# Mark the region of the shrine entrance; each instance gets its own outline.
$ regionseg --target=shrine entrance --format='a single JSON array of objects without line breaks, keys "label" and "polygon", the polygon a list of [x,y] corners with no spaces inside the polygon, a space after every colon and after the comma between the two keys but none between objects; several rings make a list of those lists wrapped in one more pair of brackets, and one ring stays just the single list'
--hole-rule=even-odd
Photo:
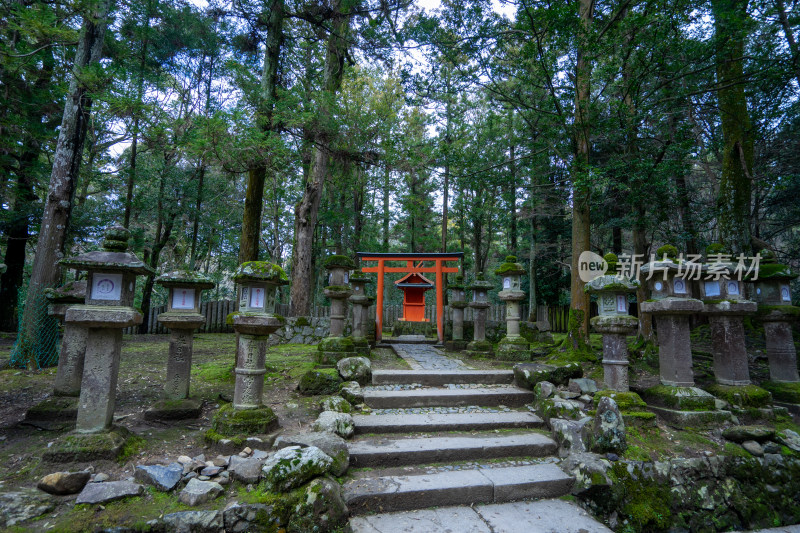
[{"label": "shrine entrance", "polygon": [[[384,275],[386,273],[398,273],[415,274],[434,273],[435,277],[434,281],[436,297],[436,318],[438,341],[441,345],[444,341],[443,275],[447,273],[455,273],[459,271],[458,267],[447,267],[444,263],[451,261],[460,261],[463,257],[463,252],[443,253],[381,253],[357,252],[358,256],[362,262],[377,262],[377,266],[362,267],[362,272],[377,272],[376,331],[376,342],[382,339]],[[386,262],[406,262],[405,267],[386,266]],[[427,262],[434,262],[434,266],[422,266]]]}]

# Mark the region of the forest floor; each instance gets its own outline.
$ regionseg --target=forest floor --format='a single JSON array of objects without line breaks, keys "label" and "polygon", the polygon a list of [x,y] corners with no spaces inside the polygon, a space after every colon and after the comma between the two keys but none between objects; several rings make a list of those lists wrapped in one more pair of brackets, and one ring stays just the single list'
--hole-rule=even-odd
[{"label": "forest floor", "polygon": [[[27,409],[50,395],[56,370],[52,368],[32,371],[7,366],[14,337],[0,337],[0,499],[8,492],[23,492],[34,502],[45,502],[49,511],[13,531],[89,531],[99,528],[140,522],[189,508],[178,501],[176,495],[148,489],[143,498],[97,506],[74,505],[75,496],[52,497],[35,490],[36,482],[45,475],[61,470],[77,471],[87,467],[109,475],[112,480],[132,477],[137,464],[168,464],[181,455],[214,457],[218,454],[203,440],[203,434],[210,426],[211,417],[220,404],[231,400],[234,386],[235,334],[200,334],[195,336],[191,388],[191,396],[204,400],[201,418],[183,423],[163,423],[144,420],[143,412],[161,396],[168,346],[168,335],[126,336],[123,341],[114,424],[125,427],[142,438],[118,461],[99,461],[60,466],[42,462],[40,453],[66,431],[26,423],[24,417]],[[282,432],[289,433],[308,431],[319,413],[319,397],[303,397],[295,390],[300,376],[314,367],[315,345],[289,345],[271,347],[267,353],[264,399],[280,418]],[[660,423],[655,428],[628,428],[629,448],[622,458],[640,460],[736,453],[722,438],[719,430],[676,429]],[[702,326],[693,332],[698,383],[703,384],[712,378],[707,326]],[[657,380],[657,358],[651,350],[632,351],[632,383]],[[748,340],[754,380],[766,379],[768,371],[762,340],[756,332]],[[371,356],[373,369],[409,369],[408,365],[389,349],[374,349]],[[511,368],[513,363],[465,357],[463,353],[445,353],[474,369]],[[247,501],[248,488],[239,484],[227,486],[226,501]],[[582,362],[584,375],[602,382],[602,366],[596,362]],[[777,429],[790,428],[800,432],[799,420],[776,420]],[[600,354],[600,337],[592,334],[591,345],[594,352]],[[198,508],[220,508],[218,501]]]}]

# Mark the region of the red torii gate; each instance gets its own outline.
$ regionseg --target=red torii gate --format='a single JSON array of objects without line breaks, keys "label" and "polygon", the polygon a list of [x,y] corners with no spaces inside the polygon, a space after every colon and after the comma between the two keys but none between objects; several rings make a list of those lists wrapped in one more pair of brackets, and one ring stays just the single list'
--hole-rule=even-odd
[{"label": "red torii gate", "polygon": [[[382,339],[384,274],[387,272],[396,273],[435,273],[437,324],[438,341],[441,345],[444,341],[443,284],[443,273],[456,273],[460,270],[456,267],[445,267],[444,262],[461,260],[464,252],[440,253],[383,253],[357,252],[358,256],[362,262],[371,261],[377,261],[377,267],[362,267],[362,272],[377,272],[376,331],[376,342]],[[384,265],[388,261],[406,261],[406,267],[388,267]],[[435,261],[435,267],[423,267],[422,263],[426,261]],[[415,261],[419,263],[415,266]]]}]

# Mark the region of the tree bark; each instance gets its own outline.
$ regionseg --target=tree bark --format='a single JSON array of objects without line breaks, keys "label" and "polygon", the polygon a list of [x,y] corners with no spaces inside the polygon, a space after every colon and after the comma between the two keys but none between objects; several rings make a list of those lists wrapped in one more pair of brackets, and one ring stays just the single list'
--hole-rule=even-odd
[{"label": "tree bark", "polygon": [[[262,100],[262,107],[259,111],[260,128],[268,135],[275,130],[274,111],[277,95],[278,69],[283,38],[284,0],[271,0],[268,22],[268,33],[265,51],[261,86]],[[266,176],[270,165],[269,161],[263,161],[248,169],[248,182],[243,217],[239,256],[239,263],[258,260],[263,206],[263,193]]]},{"label": "tree bark", "polygon": [[799,85],[800,83],[800,48],[796,41],[788,18],[783,0],[775,0],[780,22],[790,50],[795,77]]},{"label": "tree bark", "polygon": [[571,292],[570,322],[568,336],[573,349],[581,349],[588,339],[589,299],[583,290],[584,284],[579,275],[579,257],[581,253],[590,249],[590,232],[589,185],[588,181],[590,146],[590,86],[592,66],[588,58],[588,46],[587,39],[593,17],[593,0],[579,0],[578,7],[581,26],[581,34],[578,39],[575,81],[576,90],[575,103],[575,119],[576,140],[575,159],[572,170],[573,183],[572,230]]},{"label": "tree bark", "polygon": [[[45,311],[43,289],[54,286],[61,278],[62,272],[57,262],[64,256],[65,239],[72,212],[74,191],[81,163],[82,150],[90,117],[92,101],[86,80],[91,80],[94,76],[83,76],[84,70],[94,65],[99,65],[103,50],[103,42],[112,0],[100,0],[83,18],[83,25],[74,60],[71,79],[53,160],[53,164],[27,297],[20,336],[17,341],[17,347],[29,346],[35,337],[38,320]],[[29,366],[33,366],[35,354],[24,354]]]},{"label": "tree bark", "polygon": [[336,0],[332,5],[331,25],[332,31],[328,34],[324,83],[324,93],[319,105],[320,123],[313,132],[314,143],[310,179],[306,181],[303,196],[295,209],[295,247],[293,257],[291,296],[291,316],[305,316],[310,314],[312,300],[311,289],[313,281],[312,263],[313,255],[312,250],[314,230],[317,224],[319,207],[324,184],[328,176],[330,161],[329,145],[331,140],[327,125],[331,112],[329,103],[341,85],[347,48],[347,36],[352,15],[342,10],[342,0]]},{"label": "tree bark", "polygon": [[720,240],[733,254],[743,253],[748,254],[752,251],[750,217],[754,147],[752,127],[748,111],[744,87],[743,55],[745,42],[748,0],[711,0],[715,26],[717,79],[718,87],[717,92],[724,145],[722,159],[722,165],[717,202]]}]

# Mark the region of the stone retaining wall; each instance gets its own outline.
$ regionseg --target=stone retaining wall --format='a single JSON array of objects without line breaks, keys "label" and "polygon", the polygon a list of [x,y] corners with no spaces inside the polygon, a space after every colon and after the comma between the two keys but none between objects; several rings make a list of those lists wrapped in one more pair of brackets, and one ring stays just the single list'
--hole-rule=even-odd
[{"label": "stone retaining wall", "polygon": [[[268,346],[272,346],[280,344],[292,343],[299,344],[318,344],[320,340],[328,335],[330,326],[330,319],[327,317],[322,318],[304,317],[290,317],[286,319],[285,325],[269,336]],[[352,330],[352,325],[350,320],[346,320],[344,334],[349,336]]]}]

